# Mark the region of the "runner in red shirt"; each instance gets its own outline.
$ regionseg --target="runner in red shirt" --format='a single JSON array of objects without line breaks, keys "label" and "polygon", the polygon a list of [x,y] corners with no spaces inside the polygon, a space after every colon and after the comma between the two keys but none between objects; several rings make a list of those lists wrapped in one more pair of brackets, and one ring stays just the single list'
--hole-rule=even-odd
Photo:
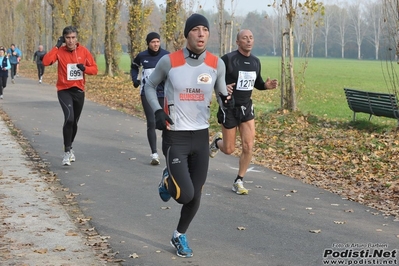
[{"label": "runner in red shirt", "polygon": [[62,164],[69,166],[76,159],[72,148],[72,144],[75,138],[77,131],[77,124],[83,108],[85,96],[85,74],[92,75],[96,75],[98,71],[97,65],[88,49],[77,42],[78,31],[74,26],[69,26],[63,29],[62,36],[58,39],[57,43],[43,58],[43,65],[48,66],[58,61],[58,77],[56,85],[58,98],[62,109],[64,113],[63,138],[64,142],[64,154]]}]

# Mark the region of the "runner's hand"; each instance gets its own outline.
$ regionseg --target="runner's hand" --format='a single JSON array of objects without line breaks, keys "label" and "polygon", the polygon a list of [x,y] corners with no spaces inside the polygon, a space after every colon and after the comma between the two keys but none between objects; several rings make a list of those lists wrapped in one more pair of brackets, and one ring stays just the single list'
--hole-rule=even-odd
[{"label": "runner's hand", "polygon": [[85,71],[85,66],[82,64],[78,64],[76,65],[78,69],[79,68],[81,71]]},{"label": "runner's hand", "polygon": [[172,125],[174,124],[170,117],[163,111],[165,110],[160,109],[155,112],[156,128],[156,129],[161,130],[167,129],[167,122]]},{"label": "runner's hand", "polygon": [[62,46],[63,43],[65,43],[65,39],[64,36],[60,36],[57,41],[56,47],[58,48]]},{"label": "runner's hand", "polygon": [[275,79],[272,80],[268,77],[265,83],[265,89],[268,90],[276,89],[278,85],[278,81]]},{"label": "runner's hand", "polygon": [[139,87],[141,83],[140,80],[135,80],[134,79],[133,84],[135,88]]},{"label": "runner's hand", "polygon": [[219,95],[222,101],[224,107],[227,108],[234,108],[235,106],[235,102],[234,98],[231,94],[225,95],[223,95],[223,94],[219,92]]}]

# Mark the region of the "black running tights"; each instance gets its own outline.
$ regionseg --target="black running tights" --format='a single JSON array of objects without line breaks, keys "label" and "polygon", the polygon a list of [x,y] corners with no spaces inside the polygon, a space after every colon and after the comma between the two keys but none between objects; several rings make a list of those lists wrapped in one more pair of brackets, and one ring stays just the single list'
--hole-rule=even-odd
[{"label": "black running tights", "polygon": [[64,144],[64,151],[66,152],[70,150],[76,135],[78,127],[77,125],[83,108],[85,97],[84,91],[83,91],[76,87],[64,90],[60,90],[57,92],[59,101],[64,114],[63,134]]},{"label": "black running tights", "polygon": [[11,74],[11,78],[14,79],[14,77],[15,77],[17,73],[16,74],[17,68],[17,64],[11,64],[11,71],[10,69]]},{"label": "black running tights", "polygon": [[[141,95],[141,100],[144,111],[146,117],[147,125],[147,138],[150,146],[151,152],[151,154],[156,153],[157,153],[157,140],[155,124],[155,117],[154,113],[145,96],[146,95]],[[163,108],[164,102],[164,98],[162,97],[158,97],[158,101],[162,108]]]},{"label": "black running tights", "polygon": [[209,134],[208,129],[193,131],[172,131],[164,130],[163,133],[162,149],[166,159],[169,175],[167,187],[170,194],[177,202],[183,205],[181,211],[179,222],[176,230],[181,233],[185,233],[194,217],[199,209],[202,189],[207,177],[209,162]]},{"label": "black running tights", "polygon": [[1,77],[0,78],[0,95],[3,95],[3,91],[7,84],[7,80],[8,78],[7,76],[3,76]]},{"label": "black running tights", "polygon": [[39,81],[42,77],[44,73],[45,67],[43,64],[37,64],[38,77]]}]

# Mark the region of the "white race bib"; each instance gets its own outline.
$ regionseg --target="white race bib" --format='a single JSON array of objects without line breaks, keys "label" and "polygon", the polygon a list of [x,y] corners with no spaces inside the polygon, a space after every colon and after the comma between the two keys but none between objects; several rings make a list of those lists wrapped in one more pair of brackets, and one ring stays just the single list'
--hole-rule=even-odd
[{"label": "white race bib", "polygon": [[144,69],[143,72],[144,78],[147,82],[148,78],[154,70],[154,68],[149,68],[151,69]]},{"label": "white race bib", "polygon": [[77,69],[76,63],[72,64],[67,64],[67,80],[82,80],[83,78],[83,73],[78,67]]},{"label": "white race bib", "polygon": [[236,86],[236,90],[247,91],[253,90],[255,81],[256,79],[256,72],[254,71],[239,71],[238,78]]}]

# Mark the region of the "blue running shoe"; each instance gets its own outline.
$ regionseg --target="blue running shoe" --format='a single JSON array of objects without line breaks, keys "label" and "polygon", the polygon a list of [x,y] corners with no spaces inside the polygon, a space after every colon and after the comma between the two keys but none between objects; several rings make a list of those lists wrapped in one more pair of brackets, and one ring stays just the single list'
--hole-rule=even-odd
[{"label": "blue running shoe", "polygon": [[186,238],[186,234],[182,234],[178,237],[176,237],[172,236],[172,238],[170,242],[172,246],[174,246],[177,250],[176,252],[177,256],[187,258],[189,258],[193,256],[192,249],[188,247],[188,243]]},{"label": "blue running shoe", "polygon": [[169,175],[167,167],[165,167],[163,171],[163,173],[161,181],[158,186],[159,194],[161,198],[164,202],[166,202],[170,200],[171,196],[167,189],[165,185],[165,180]]}]

